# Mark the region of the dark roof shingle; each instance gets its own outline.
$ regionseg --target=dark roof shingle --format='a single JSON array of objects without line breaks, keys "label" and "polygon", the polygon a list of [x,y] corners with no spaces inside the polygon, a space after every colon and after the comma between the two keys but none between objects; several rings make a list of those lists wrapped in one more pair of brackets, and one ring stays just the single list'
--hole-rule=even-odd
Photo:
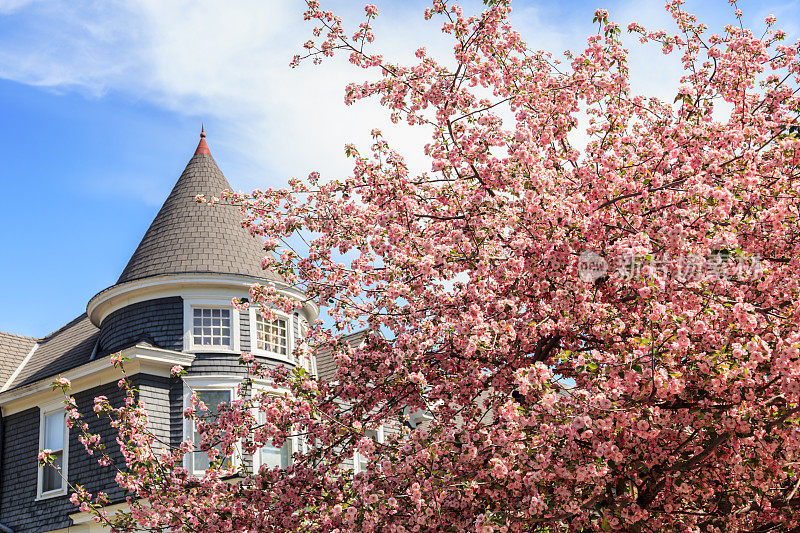
[{"label": "dark roof shingle", "polygon": [[37,342],[36,338],[22,336],[4,332],[0,332],[0,389],[4,385],[19,366],[30,351]]},{"label": "dark roof shingle", "polygon": [[222,203],[211,206],[197,203],[194,198],[200,193],[210,199],[213,195],[219,197],[222,190],[232,188],[209,153],[200,152],[192,157],[173,189],[148,229],[118,280],[118,284],[158,275],[192,273],[211,273],[234,274],[280,282],[280,277],[261,268],[261,261],[265,254],[261,240],[252,236],[241,226],[242,214],[237,207]]},{"label": "dark roof shingle", "polygon": [[63,372],[89,362],[99,334],[99,329],[91,323],[85,312],[63,327],[39,341],[39,346],[9,388],[10,389],[29,384],[50,377],[54,377]]},{"label": "dark roof shingle", "polygon": [[[317,373],[319,378],[325,380],[331,380],[335,377],[337,369],[337,364],[333,356],[331,345],[325,345],[318,348],[316,355],[316,359]],[[342,339],[348,342],[353,349],[357,348],[365,341],[368,330],[364,329],[342,337]]]}]

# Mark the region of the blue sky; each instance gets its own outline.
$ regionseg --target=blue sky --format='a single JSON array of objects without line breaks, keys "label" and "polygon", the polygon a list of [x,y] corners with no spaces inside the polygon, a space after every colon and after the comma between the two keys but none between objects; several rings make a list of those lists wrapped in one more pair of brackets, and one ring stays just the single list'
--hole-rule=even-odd
[{"label": "blue sky", "polygon": [[[391,140],[414,157],[421,143],[418,135],[390,125],[375,104],[362,103],[347,109],[342,102],[344,83],[363,78],[343,61],[291,70],[287,62],[309,36],[310,28],[303,23],[301,2],[242,0],[219,2],[213,0],[169,1],[0,0],[0,179],[4,199],[0,221],[0,330],[42,337],[83,312],[90,296],[113,284],[193,152],[201,121],[205,121],[212,152],[232,185],[240,189],[278,185],[316,169],[329,176],[348,171],[342,148],[349,140],[366,147],[372,126],[386,129]],[[607,8],[624,25],[634,19],[648,26],[669,25],[660,1],[547,1],[516,1],[514,19],[522,33],[536,47],[558,51],[579,46],[592,29],[591,18],[595,7]],[[449,49],[436,27],[421,20],[422,2],[375,2],[381,11],[375,32],[388,57],[407,58],[420,43],[433,51]],[[681,72],[652,48],[632,55],[635,88],[669,97]],[[800,1],[740,1],[748,23],[761,29],[763,18],[772,12],[794,40],[800,20]],[[730,22],[728,2],[707,0],[687,4],[714,25]],[[351,20],[360,21],[360,1],[324,2]],[[481,3],[467,2],[467,10]]]}]

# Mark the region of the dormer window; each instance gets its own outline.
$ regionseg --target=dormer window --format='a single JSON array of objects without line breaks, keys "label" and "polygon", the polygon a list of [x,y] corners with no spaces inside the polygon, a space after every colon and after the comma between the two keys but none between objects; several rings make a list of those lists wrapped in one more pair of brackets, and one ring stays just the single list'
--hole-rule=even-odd
[{"label": "dormer window", "polygon": [[230,309],[206,308],[199,308],[195,307],[193,310],[193,326],[192,333],[194,346],[212,346],[225,347],[231,350],[232,344],[232,335],[233,327]]}]

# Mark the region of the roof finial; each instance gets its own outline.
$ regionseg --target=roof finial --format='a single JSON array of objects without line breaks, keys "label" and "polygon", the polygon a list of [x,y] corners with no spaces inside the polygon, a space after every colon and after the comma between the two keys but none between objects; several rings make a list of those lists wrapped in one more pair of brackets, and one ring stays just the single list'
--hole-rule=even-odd
[{"label": "roof finial", "polygon": [[209,155],[211,154],[206,142],[205,138],[206,136],[204,128],[204,123],[202,123],[201,128],[200,140],[194,155],[205,154]]}]

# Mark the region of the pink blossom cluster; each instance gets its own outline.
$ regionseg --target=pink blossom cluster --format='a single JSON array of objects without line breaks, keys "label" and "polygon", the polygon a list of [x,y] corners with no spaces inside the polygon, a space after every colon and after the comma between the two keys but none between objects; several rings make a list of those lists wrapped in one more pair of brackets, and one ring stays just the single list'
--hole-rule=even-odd
[{"label": "pink blossom cluster", "polygon": [[[242,208],[249,231],[268,240],[264,264],[326,309],[334,328],[315,323],[308,339],[312,350],[329,349],[338,366],[334,379],[319,382],[302,369],[268,368],[245,356],[252,374],[242,387],[268,382],[271,392],[244,396],[210,415],[196,396],[186,413],[203,438],[161,451],[147,429],[145,409],[129,395],[123,407],[107,410],[118,430],[126,466],[117,479],[133,495],[132,522],[116,521],[118,530],[246,531],[723,531],[792,530],[800,527],[800,251],[800,141],[798,123],[800,68],[797,43],[788,44],[770,17],[763,37],[737,23],[714,35],[676,0],[666,6],[679,31],[649,30],[636,22],[627,27],[645,45],[656,43],[658,53],[676,54],[684,70],[674,102],[634,93],[620,28],[604,10],[594,13],[600,31],[562,59],[528,47],[509,20],[509,2],[488,2],[484,12],[468,16],[459,5],[437,0],[424,12],[453,43],[452,55],[435,58],[422,48],[410,64],[395,64],[370,51],[372,7],[357,32],[346,32],[341,18],[308,0],[305,18],[314,24],[313,38],[293,63],[344,54],[353,65],[376,75],[346,88],[346,104],[375,97],[391,120],[419,128],[431,168],[416,174],[376,129],[368,151],[347,145],[353,174],[328,181],[316,172],[283,188],[227,197]],[[763,271],[746,278],[599,276],[587,283],[579,278],[580,254],[586,249],[608,258],[656,253],[664,257],[705,257],[725,251],[745,259],[759,257]],[[268,443],[278,447],[290,436],[304,439],[289,468],[251,471],[224,461],[227,455],[252,454]],[[298,304],[272,286],[252,288],[251,304],[292,311]],[[207,453],[213,465],[198,477],[182,468],[185,453]],[[341,335],[359,328],[369,329],[365,344],[354,349]],[[356,452],[368,466],[354,475],[350,467]],[[402,413],[425,413],[421,422]],[[383,440],[369,438],[382,427]]]}]

